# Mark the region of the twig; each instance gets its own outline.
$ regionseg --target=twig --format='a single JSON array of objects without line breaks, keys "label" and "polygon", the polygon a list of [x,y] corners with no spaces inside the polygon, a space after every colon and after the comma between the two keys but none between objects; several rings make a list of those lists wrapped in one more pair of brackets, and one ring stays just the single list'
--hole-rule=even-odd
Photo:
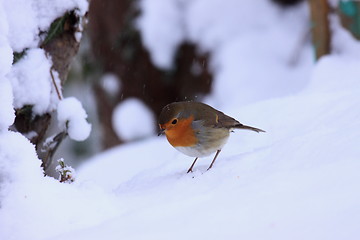
[{"label": "twig", "polygon": [[54,76],[52,72],[53,70],[53,65],[50,70],[50,74],[52,79],[53,84],[57,93],[59,100],[62,100],[62,97],[59,90],[55,80]]},{"label": "twig", "polygon": [[58,133],[52,140],[51,142],[47,143],[47,146],[44,146],[44,151],[46,151],[46,154],[43,160],[42,166],[45,172],[49,169],[48,168],[51,164],[53,156],[57,149],[60,145],[62,141],[66,138],[67,134],[67,132],[65,131],[61,131],[63,132]]}]

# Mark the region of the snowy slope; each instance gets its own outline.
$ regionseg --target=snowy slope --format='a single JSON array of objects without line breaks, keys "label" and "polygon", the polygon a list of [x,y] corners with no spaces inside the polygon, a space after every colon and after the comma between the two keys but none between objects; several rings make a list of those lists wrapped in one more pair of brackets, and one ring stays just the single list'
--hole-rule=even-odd
[{"label": "snowy slope", "polygon": [[271,239],[358,239],[360,235],[359,225],[360,217],[359,189],[360,185],[360,150],[358,146],[360,139],[360,84],[358,80],[360,61],[353,57],[339,54],[323,58],[314,68],[310,85],[303,91],[297,95],[264,101],[240,108],[229,106],[228,113],[245,123],[267,129],[267,134],[238,131],[232,135],[213,169],[209,173],[205,171],[212,158],[201,159],[192,174],[185,173],[193,159],[185,156],[170,147],[165,138],[153,138],[146,141],[119,147],[97,156],[81,169],[78,180],[104,189],[117,198],[115,205],[104,205],[102,209],[114,208],[119,210],[120,214],[92,227],[81,229],[62,235],[54,239],[120,239]]},{"label": "snowy slope", "polygon": [[[221,154],[215,167],[210,172],[205,172],[211,158],[200,160],[193,174],[185,174],[186,170],[193,160],[174,151],[164,138],[149,140],[145,142],[117,148],[96,157],[80,171],[79,179],[89,181],[117,195],[119,208],[126,208],[125,212],[93,228],[76,231],[57,238],[78,239],[96,239],[102,237],[109,239],[185,239],[358,239],[360,235],[359,225],[360,217],[359,189],[360,185],[360,150],[358,146],[360,138],[360,88],[358,83],[351,88],[343,87],[339,80],[337,89],[321,92],[311,88],[296,96],[265,101],[239,109],[232,109],[232,115],[251,123],[267,130],[266,134],[247,133],[238,131],[232,135],[230,141]],[[330,57],[320,62],[315,70],[331,66],[338,59]],[[323,79],[323,85],[329,79]]]},{"label": "snowy slope", "polygon": [[[358,145],[360,138],[360,88],[358,83],[352,87],[343,87],[342,82],[338,81],[338,88],[321,92],[311,88],[296,96],[274,99],[237,109],[233,108],[229,113],[246,123],[261,127],[267,130],[266,134],[238,131],[232,135],[213,169],[208,172],[204,171],[212,158],[201,159],[192,174],[185,173],[192,160],[171,148],[164,137],[154,138],[141,142],[122,146],[96,156],[78,172],[77,184],[60,186],[53,183],[53,192],[44,184],[36,186],[35,193],[29,185],[30,195],[43,191],[48,193],[42,196],[54,202],[54,207],[41,212],[40,204],[50,205],[45,202],[33,202],[28,206],[25,201],[17,200],[14,208],[3,209],[3,213],[14,214],[21,218],[16,223],[26,227],[12,234],[14,239],[98,239],[240,239],[358,239],[360,235],[359,229],[360,215],[359,191],[360,183],[360,149]],[[42,234],[34,230],[44,225],[44,220],[52,217],[56,228]],[[34,220],[21,219],[26,208],[40,206],[31,214],[37,214]],[[328,68],[338,57],[329,57],[318,64],[317,69]],[[61,194],[66,194],[66,198],[56,199]],[[6,227],[15,222],[8,222],[2,225]]]}]

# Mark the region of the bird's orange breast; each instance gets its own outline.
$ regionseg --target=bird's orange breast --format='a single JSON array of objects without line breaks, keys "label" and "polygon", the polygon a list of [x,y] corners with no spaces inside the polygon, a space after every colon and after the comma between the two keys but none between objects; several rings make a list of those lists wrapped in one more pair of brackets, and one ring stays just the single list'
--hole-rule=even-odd
[{"label": "bird's orange breast", "polygon": [[191,117],[190,117],[186,119],[179,119],[178,123],[174,126],[170,128],[165,131],[166,136],[170,144],[175,147],[187,147],[194,146],[198,141],[194,131],[191,125],[192,122],[194,118],[192,115]]}]

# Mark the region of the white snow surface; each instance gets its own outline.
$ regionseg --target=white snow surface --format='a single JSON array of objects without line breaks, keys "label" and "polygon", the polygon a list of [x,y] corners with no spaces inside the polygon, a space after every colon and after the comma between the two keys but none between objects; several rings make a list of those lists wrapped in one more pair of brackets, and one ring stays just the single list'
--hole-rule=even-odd
[{"label": "white snow surface", "polygon": [[[11,69],[11,56],[7,56],[0,68],[0,101],[0,131],[0,239],[15,240],[72,239],[76,240],[119,239],[263,239],[356,240],[360,238],[360,173],[360,107],[360,59],[357,54],[360,50],[360,44],[345,31],[340,28],[336,19],[332,19],[333,44],[334,54],[322,58],[313,65],[309,45],[301,49],[301,57],[295,65],[289,65],[281,58],[291,51],[285,46],[297,38],[293,35],[297,25],[291,27],[291,22],[299,24],[304,21],[305,7],[300,6],[286,13],[264,1],[244,1],[237,7],[237,1],[229,1],[229,7],[222,11],[223,1],[198,0],[190,3],[192,7],[209,5],[192,24],[202,27],[204,41],[201,45],[212,50],[215,74],[215,84],[221,85],[221,81],[227,81],[208,98],[216,107],[245,124],[261,128],[268,132],[259,134],[245,131],[233,132],[211,171],[206,170],[213,157],[199,159],[192,174],[185,174],[193,159],[179,153],[169,145],[164,137],[155,137],[117,147],[93,157],[77,170],[77,180],[72,184],[62,184],[52,178],[44,177],[33,146],[20,134],[7,131],[7,126],[12,120],[10,84],[6,76]],[[231,36],[232,31],[221,30],[229,17],[236,23],[241,11],[249,26],[244,25],[238,36]],[[266,84],[273,87],[273,92],[257,91],[260,78],[249,78],[251,71],[255,74],[266,73]],[[0,22],[0,49],[9,47],[6,35],[6,23]],[[261,50],[245,51],[252,40],[261,42],[259,38],[271,40],[268,46],[264,40]],[[259,7],[264,17],[256,20],[248,17]],[[270,28],[273,32],[288,33],[286,40],[268,32]],[[242,95],[246,90],[254,96],[246,101]],[[238,74],[244,63],[248,74]],[[4,1],[0,0],[0,14],[3,8]],[[211,32],[212,27],[224,32]],[[242,53],[240,62],[237,53]],[[282,19],[283,23],[278,22],[277,17]]]},{"label": "white snow surface", "polygon": [[0,76],[0,132],[3,130],[7,130],[9,126],[13,123],[15,117],[14,110],[12,104],[13,97],[12,92],[11,86],[9,82],[9,81],[2,76]]},{"label": "white snow surface", "polygon": [[81,102],[74,97],[69,97],[61,100],[58,105],[57,110],[57,117],[59,126],[62,130],[66,129],[68,134],[71,139],[78,141],[83,141],[89,137],[91,130],[91,125],[87,121],[87,116],[86,112],[83,108]]},{"label": "white snow surface", "polygon": [[0,0],[0,132],[7,129],[13,122],[15,117],[13,108],[12,104],[13,98],[12,89],[9,81],[6,77],[10,70],[13,59],[12,50],[9,43],[7,39],[9,29],[7,20],[5,16],[5,10],[1,6],[4,0]]},{"label": "white snow surface", "polygon": [[153,135],[155,131],[154,126],[155,119],[153,114],[149,108],[140,100],[135,98],[128,98],[117,105],[114,109],[112,117],[112,122],[113,128],[121,140],[130,141],[139,139]]}]

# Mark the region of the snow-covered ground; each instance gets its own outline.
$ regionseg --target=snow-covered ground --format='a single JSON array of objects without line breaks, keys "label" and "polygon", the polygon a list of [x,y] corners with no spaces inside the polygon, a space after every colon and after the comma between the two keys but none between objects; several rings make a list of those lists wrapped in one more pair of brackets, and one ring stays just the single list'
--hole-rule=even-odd
[{"label": "snow-covered ground", "polygon": [[[338,26],[336,19],[332,19],[333,37],[333,54],[325,57],[313,65],[310,44],[300,45],[300,56],[295,63],[289,65],[289,57],[298,47],[296,41],[304,30],[293,26],[301,26],[306,23],[307,10],[305,4],[286,12],[265,1],[229,1],[229,5],[221,16],[214,18],[215,10],[221,11],[222,1],[196,0],[192,5],[184,1],[170,1],[184,4],[181,13],[173,14],[179,18],[161,22],[167,24],[181,21],[186,30],[180,38],[189,38],[213,53],[213,65],[215,73],[215,91],[206,101],[243,123],[264,129],[266,133],[239,131],[233,133],[211,171],[205,171],[213,157],[199,159],[193,174],[185,174],[193,159],[179,153],[169,145],[164,137],[153,137],[115,148],[93,157],[77,170],[77,178],[73,184],[61,184],[57,180],[43,176],[33,146],[19,134],[6,131],[12,120],[10,108],[0,108],[0,239],[18,240],[27,239],[77,239],[285,239],[360,239],[360,80],[360,44]],[[10,86],[7,82],[7,71],[0,69],[1,99],[8,103]],[[158,58],[159,64],[166,68],[173,42]],[[184,20],[181,14],[196,17],[196,11],[203,13],[193,25]],[[250,18],[259,7],[267,19]],[[234,21],[240,24],[236,29],[226,27]],[[146,0],[148,4],[162,1]],[[209,6],[208,12],[200,6]]]}]

